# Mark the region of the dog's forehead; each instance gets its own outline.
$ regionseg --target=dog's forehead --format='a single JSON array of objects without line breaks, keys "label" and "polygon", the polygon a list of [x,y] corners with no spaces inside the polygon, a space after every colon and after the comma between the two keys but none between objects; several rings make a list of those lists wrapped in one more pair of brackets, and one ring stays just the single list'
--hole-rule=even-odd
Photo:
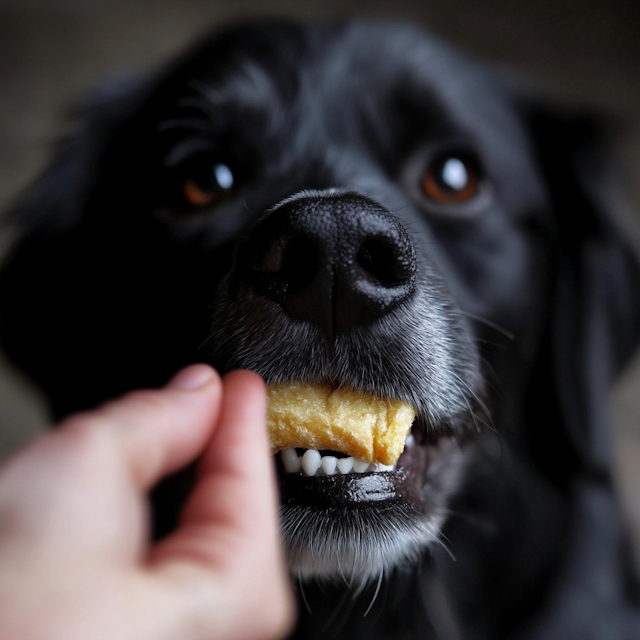
[{"label": "dog's forehead", "polygon": [[463,107],[468,106],[469,114],[488,109],[498,110],[505,99],[504,87],[495,75],[485,67],[462,55],[426,31],[409,25],[357,22],[343,25],[321,26],[290,25],[286,30],[280,25],[266,25],[259,32],[259,42],[254,28],[238,28],[233,37],[215,38],[198,66],[197,74],[217,88],[226,87],[228,100],[246,101],[248,91],[252,90],[257,97],[260,93],[276,91],[285,105],[293,106],[301,93],[313,94],[313,99],[326,107],[333,106],[343,112],[366,103],[382,101],[391,93],[414,94],[415,99],[429,102],[464,122],[467,117]]},{"label": "dog's forehead", "polygon": [[[513,94],[504,79],[492,70],[461,54],[422,29],[407,24],[354,22],[340,25],[308,26],[288,23],[244,26],[211,41],[211,45],[196,54],[198,59],[191,81],[201,81],[206,88],[207,97],[233,119],[255,120],[256,112],[262,113],[265,131],[285,130],[297,134],[302,126],[306,137],[315,133],[315,146],[321,140],[343,141],[353,144],[355,138],[364,134],[368,138],[393,139],[394,149],[402,135],[412,140],[435,133],[441,136],[464,136],[490,155],[527,146],[525,132],[513,106]],[[497,158],[497,162],[509,165],[518,159]],[[282,140],[282,131],[275,134]]]},{"label": "dog's forehead", "polygon": [[[200,80],[209,90],[206,96],[216,104],[235,103],[242,112],[250,108],[274,111],[274,107],[288,113],[282,121],[291,126],[295,121],[294,116],[312,109],[325,114],[334,125],[347,124],[355,117],[361,122],[366,114],[398,111],[398,99],[424,109],[424,127],[429,126],[430,115],[453,132],[462,129],[477,129],[478,119],[499,118],[506,136],[516,123],[506,104],[505,88],[486,68],[459,54],[427,32],[409,25],[357,22],[340,25],[309,26],[284,23],[242,26],[212,39],[207,47],[198,48],[188,63],[187,90]],[[343,135],[347,127],[339,128],[339,135]]]}]

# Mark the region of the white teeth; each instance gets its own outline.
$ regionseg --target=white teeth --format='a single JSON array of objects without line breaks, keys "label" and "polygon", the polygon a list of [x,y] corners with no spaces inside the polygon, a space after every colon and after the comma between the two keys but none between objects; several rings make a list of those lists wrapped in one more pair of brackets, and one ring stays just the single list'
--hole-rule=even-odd
[{"label": "white teeth", "polygon": [[348,457],[346,458],[341,458],[337,460],[337,466],[340,473],[345,474],[351,473],[353,469],[353,465],[354,459],[353,457]]},{"label": "white teeth", "polygon": [[415,446],[415,440],[414,436],[410,433],[407,437],[405,443],[405,447],[407,448],[411,448]]},{"label": "white teeth", "polygon": [[324,475],[330,476],[337,474],[394,471],[396,465],[385,465],[381,463],[369,463],[355,457],[337,458],[333,456],[321,456],[319,451],[312,449],[306,450],[303,456],[298,456],[295,448],[287,448],[280,451],[280,456],[286,473],[303,473],[307,476]]},{"label": "white teeth", "polygon": [[335,474],[336,470],[337,462],[337,458],[333,456],[323,456],[321,462],[321,466],[324,472],[327,476]]},{"label": "white teeth", "polygon": [[361,473],[366,472],[369,466],[369,463],[365,461],[358,458],[354,458],[353,461],[353,471],[357,473]]},{"label": "white teeth", "polygon": [[294,448],[288,448],[280,451],[280,456],[284,466],[286,472],[291,473],[296,473],[300,471],[300,460]]},{"label": "white teeth", "polygon": [[302,463],[301,461],[302,468],[305,474],[309,476],[314,476],[320,467],[321,463],[321,455],[317,450],[313,449],[308,449],[302,457]]}]

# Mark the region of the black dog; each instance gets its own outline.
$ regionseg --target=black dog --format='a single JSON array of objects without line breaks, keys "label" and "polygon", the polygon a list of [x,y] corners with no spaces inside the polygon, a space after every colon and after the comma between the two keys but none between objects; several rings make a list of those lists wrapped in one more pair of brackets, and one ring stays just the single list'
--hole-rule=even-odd
[{"label": "black dog", "polygon": [[[161,384],[182,365],[207,359],[222,371],[243,367],[259,372],[268,382],[317,381],[411,402],[419,414],[396,470],[313,476],[281,471],[284,539],[301,596],[301,617],[295,637],[606,640],[640,638],[637,589],[611,487],[606,393],[636,343],[640,322],[638,264],[613,220],[599,138],[591,124],[554,114],[498,76],[467,61],[413,28],[365,24],[310,28],[278,23],[241,26],[216,35],[152,78],[106,89],[85,111],[77,132],[63,143],[57,159],[13,215],[24,232],[4,270],[1,282],[2,335],[8,354],[46,390],[58,417],[133,388]],[[158,536],[173,526],[185,478],[174,478],[156,493]]]}]

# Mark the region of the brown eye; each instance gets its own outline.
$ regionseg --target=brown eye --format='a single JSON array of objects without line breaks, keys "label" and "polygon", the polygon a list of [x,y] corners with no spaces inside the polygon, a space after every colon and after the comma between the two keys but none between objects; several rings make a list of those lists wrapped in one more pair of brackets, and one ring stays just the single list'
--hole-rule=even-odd
[{"label": "brown eye", "polygon": [[188,203],[196,207],[202,207],[214,204],[233,188],[235,182],[233,174],[230,168],[226,164],[220,163],[216,163],[206,175],[186,178],[183,183],[183,194]]},{"label": "brown eye", "polygon": [[476,196],[480,189],[480,172],[478,166],[473,160],[462,155],[451,155],[437,160],[428,167],[422,178],[422,189],[425,195],[437,204],[459,204],[468,202]]}]

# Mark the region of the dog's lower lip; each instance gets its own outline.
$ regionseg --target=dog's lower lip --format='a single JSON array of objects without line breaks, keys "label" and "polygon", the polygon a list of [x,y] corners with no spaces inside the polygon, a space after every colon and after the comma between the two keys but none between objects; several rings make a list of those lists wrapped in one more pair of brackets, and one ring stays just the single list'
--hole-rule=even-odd
[{"label": "dog's lower lip", "polygon": [[393,502],[406,502],[410,500],[404,481],[407,472],[399,470],[395,472],[375,472],[317,477],[312,477],[300,475],[288,475],[281,478],[281,494],[283,506],[302,504],[309,507],[316,507],[365,506],[372,503]]}]

